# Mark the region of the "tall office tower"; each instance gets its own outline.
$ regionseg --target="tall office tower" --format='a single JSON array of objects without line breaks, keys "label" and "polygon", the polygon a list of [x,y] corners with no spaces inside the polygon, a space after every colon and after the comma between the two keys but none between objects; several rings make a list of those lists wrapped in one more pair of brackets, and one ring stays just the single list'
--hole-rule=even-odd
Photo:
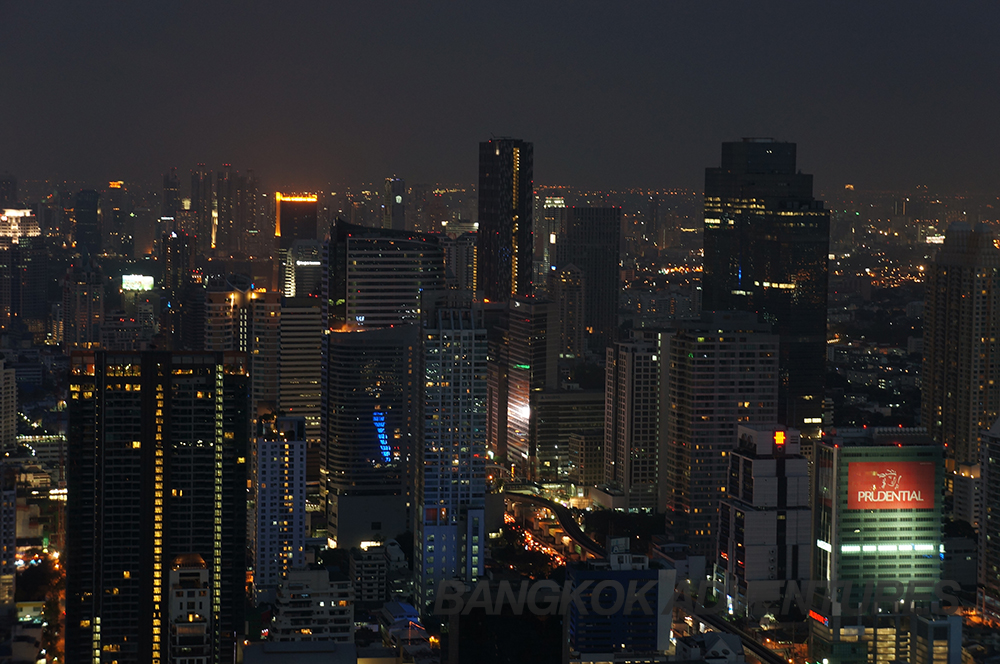
[{"label": "tall office tower", "polygon": [[250,384],[250,414],[257,421],[265,412],[277,410],[279,401],[280,332],[281,328],[282,298],[278,292],[259,290],[250,291],[246,307],[245,320],[246,330],[239,335],[245,340],[239,349],[248,353],[251,379]]},{"label": "tall office tower", "polygon": [[475,302],[470,291],[425,293],[421,335],[423,360],[420,384],[424,386],[421,395],[423,430],[417,452],[415,559],[418,607],[423,608],[432,602],[440,580],[456,578],[473,583],[484,571],[486,537],[484,512],[486,481],[486,444],[485,432],[487,336],[491,318],[500,315],[497,306]]},{"label": "tall office tower", "polygon": [[436,236],[359,226],[337,220],[331,230],[331,238],[325,249],[323,270],[324,314],[328,327],[339,327],[346,324],[377,327],[420,322],[420,295],[422,291],[441,290],[444,286],[444,253]]},{"label": "tall office tower", "polygon": [[504,303],[513,296],[532,295],[533,245],[533,144],[510,138],[496,138],[479,144],[478,229],[478,282],[487,300]]},{"label": "tall office tower", "polygon": [[726,576],[726,595],[742,616],[747,608],[748,583],[773,580],[804,580],[809,578],[813,543],[811,536],[812,518],[810,507],[808,462],[801,454],[799,432],[779,426],[754,428],[739,426],[737,447],[729,454],[729,479],[726,497],[720,503],[717,564]]},{"label": "tall office tower", "polygon": [[275,235],[278,255],[277,268],[277,280],[279,292],[285,293],[287,289],[285,281],[290,270],[294,273],[294,260],[289,253],[297,240],[318,240],[318,197],[314,194],[291,194],[275,192]]},{"label": "tall office tower", "polygon": [[956,222],[949,227],[942,247],[928,270],[925,291],[921,418],[935,441],[947,448],[949,458],[960,464],[979,463],[979,444],[981,432],[988,430],[1000,415],[1000,376],[997,366],[1000,361],[1000,250],[995,245],[995,234],[982,223],[971,229],[965,222]]},{"label": "tall office tower", "polygon": [[[234,250],[244,254],[254,254],[257,250],[255,245],[260,244],[259,239],[264,235],[261,222],[259,184],[253,170],[248,170],[244,175],[237,175],[235,193],[235,239],[233,243]],[[271,256],[270,251],[264,255]],[[255,237],[258,241],[252,242]]]},{"label": "tall office tower", "polygon": [[16,178],[10,173],[5,173],[0,176],[0,209],[9,208],[15,208],[19,206],[18,189],[18,183]]},{"label": "tall office tower", "polygon": [[278,379],[278,410],[289,416],[305,418],[305,438],[308,444],[307,455],[307,480],[311,483],[319,480],[321,390],[323,325],[319,298],[311,297],[282,298],[279,318]]},{"label": "tall office tower", "polygon": [[989,430],[982,435],[980,468],[982,492],[981,499],[982,505],[978,531],[979,541],[978,552],[979,574],[979,587],[977,601],[977,605],[985,617],[994,622],[1000,621],[1000,539],[1000,419]]},{"label": "tall office tower", "polygon": [[514,477],[532,480],[538,475],[538,454],[536,432],[538,412],[537,402],[542,390],[558,388],[557,352],[558,348],[558,322],[554,315],[554,303],[530,297],[516,297],[509,300],[506,324],[499,324],[490,345],[487,381],[487,443],[498,464],[509,467]]},{"label": "tall office tower", "polygon": [[160,244],[160,261],[163,266],[163,280],[161,284],[160,321],[160,331],[174,349],[181,349],[182,321],[186,308],[192,304],[184,296],[191,278],[193,264],[194,248],[192,238],[185,233],[175,229],[163,234]]},{"label": "tall office tower", "polygon": [[234,173],[230,164],[224,164],[221,170],[216,172],[215,180],[216,212],[213,246],[224,255],[229,255],[236,238],[235,216],[236,198],[236,183],[238,175]]},{"label": "tall office tower", "polygon": [[122,256],[130,256],[132,241],[131,236],[132,222],[130,217],[131,207],[127,189],[123,181],[109,181],[107,190],[101,200],[101,228],[105,251],[111,249]]},{"label": "tall office tower", "polygon": [[206,255],[211,251],[214,237],[214,211],[215,200],[212,173],[202,162],[191,173],[191,187],[190,210],[193,216],[195,243],[199,255]]},{"label": "tall office tower", "polygon": [[616,341],[619,298],[621,286],[619,255],[622,211],[620,207],[598,208],[567,208],[563,218],[564,227],[555,250],[557,268],[573,264],[583,272],[585,293],[584,300],[584,320],[588,333],[588,346],[596,352],[603,353],[606,346]]},{"label": "tall office tower", "polygon": [[0,213],[0,331],[10,331],[13,324],[18,321],[26,325],[32,320],[44,319],[46,315],[46,252],[41,234],[35,215],[29,210],[3,209]]},{"label": "tall office tower", "polygon": [[[557,264],[556,249],[565,224],[565,217],[567,209],[564,196],[545,196],[541,201],[541,211],[540,218],[536,221],[535,236],[535,267],[536,289],[550,287],[550,273],[553,264]],[[546,293],[549,297],[553,297],[550,293]]]},{"label": "tall office tower", "polygon": [[887,602],[865,597],[866,585],[878,582],[894,584],[897,591],[916,580],[924,584],[927,602],[918,602],[915,609],[927,613],[931,596],[929,585],[940,580],[942,541],[943,448],[931,440],[925,429],[879,428],[843,429],[816,444],[815,459],[814,539],[812,579],[852,584],[850,595],[828,607],[819,607],[810,623],[811,638],[810,659],[829,659],[830,664],[857,662],[887,663],[893,660],[906,660],[910,632],[894,601]]},{"label": "tall office tower", "polygon": [[349,548],[360,546],[361,542],[389,538],[410,529],[413,504],[412,487],[413,445],[418,424],[414,404],[420,391],[415,379],[419,349],[418,325],[406,325],[380,329],[338,328],[324,336],[321,413],[322,467],[326,482],[328,533],[331,547]]},{"label": "tall office tower", "polygon": [[172,231],[164,234],[161,240],[161,247],[163,267],[163,290],[168,291],[180,291],[189,279],[193,267],[194,249],[192,238],[183,232]]},{"label": "tall office tower", "polygon": [[705,169],[703,311],[748,311],[760,314],[781,338],[779,395],[777,421],[800,430],[804,437],[815,438],[821,421],[825,377],[827,293],[829,237],[829,212],[812,196],[812,176],[796,171],[796,145],[767,139],[745,139],[741,142],[723,143],[721,167]]},{"label": "tall office tower", "polygon": [[382,228],[403,231],[407,230],[405,215],[407,202],[406,189],[404,180],[396,177],[385,178],[382,207],[383,217]]},{"label": "tall office tower", "polygon": [[6,457],[8,453],[15,451],[17,428],[17,390],[15,376],[15,369],[11,367],[5,367],[5,361],[0,358],[0,458]]},{"label": "tall office tower", "polygon": [[551,271],[548,277],[548,290],[550,298],[556,303],[560,325],[559,357],[568,359],[575,358],[583,358],[586,347],[586,332],[585,313],[586,291],[585,284],[587,280],[582,270],[573,264],[568,264]]},{"label": "tall office tower", "polygon": [[100,196],[99,192],[91,190],[82,190],[76,194],[74,203],[75,231],[74,235],[77,251],[82,255],[85,248],[89,255],[96,256],[101,253],[103,245],[98,211]]},{"label": "tall office tower", "polygon": [[[17,566],[16,526],[17,502],[17,467],[0,461],[0,613],[9,618],[15,609]],[[0,375],[3,371],[3,362],[0,360]]]},{"label": "tall office tower", "polygon": [[180,187],[180,183],[176,167],[171,167],[170,172],[163,175],[163,195],[160,214],[161,218],[171,220],[175,219],[178,211],[182,209]]},{"label": "tall office tower", "polygon": [[665,426],[666,463],[661,466],[660,476],[665,497],[668,526],[676,540],[690,543],[694,552],[710,556],[715,554],[719,501],[725,498],[728,481],[729,457],[738,440],[737,426],[767,426],[777,419],[779,338],[753,314],[742,312],[714,312],[704,314],[701,320],[680,322],[661,338],[660,358],[665,370],[661,383],[665,412],[661,426]]},{"label": "tall office tower", "polygon": [[229,277],[213,277],[209,279],[205,291],[204,339],[199,350],[214,351],[247,351],[246,335],[248,330],[248,309],[253,293],[249,279],[242,275],[229,275]]},{"label": "tall office tower", "polygon": [[605,482],[610,489],[620,494],[628,511],[662,512],[663,497],[660,490],[660,479],[667,471],[661,468],[663,451],[661,443],[660,413],[662,375],[657,333],[638,331],[633,339],[616,343],[607,349],[606,357],[605,414],[604,452],[605,456]]},{"label": "tall office tower", "polygon": [[104,293],[103,274],[92,260],[84,262],[81,258],[67,272],[63,280],[62,317],[62,334],[64,349],[68,352],[72,350],[94,348],[100,343],[100,328],[104,315]]},{"label": "tall office tower", "polygon": [[450,287],[460,290],[477,291],[477,233],[467,232],[453,239],[446,236],[439,239],[445,254],[445,262],[446,278]]},{"label": "tall office tower", "polygon": [[[73,353],[70,366],[67,518],[74,526],[67,531],[66,617],[66,661],[112,663],[178,662],[191,655],[181,637],[191,626],[198,648],[208,648],[208,655],[197,662],[233,662],[237,635],[243,628],[246,545],[246,498],[248,442],[246,357],[237,354],[164,352],[110,353],[101,351]],[[175,602],[176,592],[185,590],[185,604]]]},{"label": "tall office tower", "polygon": [[255,603],[273,602],[278,585],[292,569],[305,566],[304,548],[306,536],[306,456],[305,423],[303,418],[278,417],[262,421],[250,455],[250,471],[248,521],[249,546],[253,559],[253,595]]},{"label": "tall office tower", "polygon": [[537,394],[532,407],[533,435],[537,452],[537,481],[548,481],[567,482],[573,472],[573,464],[570,451],[571,437],[574,433],[602,427],[604,422],[604,389],[546,389]]},{"label": "tall office tower", "polygon": [[322,282],[322,266],[323,244],[316,240],[296,240],[287,253],[288,257],[283,267],[283,272],[281,280],[283,287],[282,294],[287,297],[318,295]]}]

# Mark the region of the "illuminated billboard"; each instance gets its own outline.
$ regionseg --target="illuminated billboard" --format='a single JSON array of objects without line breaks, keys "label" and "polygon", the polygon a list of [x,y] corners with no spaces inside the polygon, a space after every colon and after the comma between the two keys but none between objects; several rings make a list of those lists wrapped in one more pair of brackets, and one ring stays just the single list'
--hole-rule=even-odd
[{"label": "illuminated billboard", "polygon": [[936,464],[929,462],[903,461],[885,461],[881,462],[853,462],[848,464],[848,509],[932,509],[935,504],[935,482]]},{"label": "illuminated billboard", "polygon": [[154,278],[150,276],[131,274],[133,275],[122,275],[122,289],[130,291],[148,291],[153,289],[154,285]]}]

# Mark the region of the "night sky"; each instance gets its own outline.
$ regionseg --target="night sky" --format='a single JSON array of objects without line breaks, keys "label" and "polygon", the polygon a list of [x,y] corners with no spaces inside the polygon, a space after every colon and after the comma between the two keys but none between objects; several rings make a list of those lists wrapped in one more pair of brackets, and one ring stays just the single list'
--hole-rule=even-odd
[{"label": "night sky", "polygon": [[396,172],[409,182],[474,182],[477,178],[477,142],[495,133],[535,142],[535,183],[608,188],[677,186],[701,189],[704,167],[718,164],[720,142],[746,136],[770,136],[799,143],[799,167],[815,174],[817,187],[907,188],[923,183],[938,191],[999,192],[1000,68],[995,32],[1000,22],[1000,4],[984,2],[671,2],[344,2],[2,2],[0,8],[4,28],[0,44],[0,167],[24,179],[55,177],[98,182],[121,178],[153,181],[171,165],[186,173],[197,162],[255,169],[268,186],[313,188],[332,183],[374,181]]}]

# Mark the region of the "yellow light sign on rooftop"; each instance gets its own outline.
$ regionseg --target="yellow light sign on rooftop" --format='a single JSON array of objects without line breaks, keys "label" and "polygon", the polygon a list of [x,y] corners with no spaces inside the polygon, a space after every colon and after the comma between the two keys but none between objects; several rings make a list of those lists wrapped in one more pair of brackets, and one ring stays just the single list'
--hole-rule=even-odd
[{"label": "yellow light sign on rooftop", "polygon": [[275,197],[278,202],[284,201],[293,202],[317,202],[318,199],[316,194],[311,194],[307,193],[301,194],[284,194],[280,192],[276,192]]},{"label": "yellow light sign on rooftop", "polygon": [[276,206],[275,233],[275,237],[281,237],[281,202],[310,202],[315,203],[318,199],[317,195],[310,193],[288,194],[280,192],[275,192]]},{"label": "yellow light sign on rooftop", "polygon": [[109,188],[114,189],[119,189],[123,188],[123,181],[110,181],[109,184]]}]

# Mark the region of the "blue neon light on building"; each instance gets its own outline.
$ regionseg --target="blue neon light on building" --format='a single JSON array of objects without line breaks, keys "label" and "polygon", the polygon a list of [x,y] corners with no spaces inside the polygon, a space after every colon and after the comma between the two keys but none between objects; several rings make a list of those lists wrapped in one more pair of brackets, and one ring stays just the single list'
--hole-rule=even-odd
[{"label": "blue neon light on building", "polygon": [[379,441],[380,451],[384,462],[391,462],[391,449],[388,443],[388,437],[385,430],[385,413],[381,411],[373,411],[373,421]]}]

